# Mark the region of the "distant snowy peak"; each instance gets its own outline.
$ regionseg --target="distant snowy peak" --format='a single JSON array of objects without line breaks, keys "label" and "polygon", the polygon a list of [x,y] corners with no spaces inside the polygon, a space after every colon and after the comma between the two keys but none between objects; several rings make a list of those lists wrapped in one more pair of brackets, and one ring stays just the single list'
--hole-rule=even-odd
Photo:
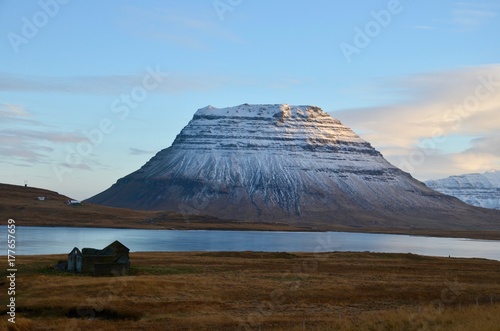
[{"label": "distant snowy peak", "polygon": [[482,174],[476,173],[457,176],[451,176],[447,178],[435,180],[426,181],[427,186],[442,193],[454,196],[469,204],[485,208],[500,209],[500,171],[495,170],[491,170]]}]

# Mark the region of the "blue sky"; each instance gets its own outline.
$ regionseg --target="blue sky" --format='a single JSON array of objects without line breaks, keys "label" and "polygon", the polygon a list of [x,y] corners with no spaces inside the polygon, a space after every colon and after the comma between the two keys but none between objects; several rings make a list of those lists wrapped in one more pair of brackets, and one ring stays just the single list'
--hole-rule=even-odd
[{"label": "blue sky", "polygon": [[389,161],[421,180],[500,168],[500,44],[498,40],[500,4],[496,1],[371,0],[367,1],[202,0],[184,1],[82,1],[72,0],[0,1],[0,182],[49,188],[78,199],[87,198],[107,188],[119,178],[139,168],[158,151],[169,146],[197,109],[210,105],[224,107],[247,103],[280,103],[317,105],[349,126],[383,153]]}]

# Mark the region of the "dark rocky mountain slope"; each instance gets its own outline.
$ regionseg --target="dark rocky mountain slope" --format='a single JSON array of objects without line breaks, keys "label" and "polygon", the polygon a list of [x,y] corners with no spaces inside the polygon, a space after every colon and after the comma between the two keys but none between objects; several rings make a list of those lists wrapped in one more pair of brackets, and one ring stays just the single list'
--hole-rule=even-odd
[{"label": "dark rocky mountain slope", "polygon": [[470,206],[453,197],[436,192],[389,163],[378,151],[348,128],[319,108],[311,106],[267,105],[244,105],[220,109],[208,106],[197,111],[193,118],[177,137],[171,147],[162,150],[140,169],[121,179],[107,190],[89,199],[92,203],[145,210],[164,210],[196,214],[205,214],[220,218],[270,222],[275,221],[321,228],[331,225],[359,228],[365,227],[476,230],[500,230],[500,212]]}]

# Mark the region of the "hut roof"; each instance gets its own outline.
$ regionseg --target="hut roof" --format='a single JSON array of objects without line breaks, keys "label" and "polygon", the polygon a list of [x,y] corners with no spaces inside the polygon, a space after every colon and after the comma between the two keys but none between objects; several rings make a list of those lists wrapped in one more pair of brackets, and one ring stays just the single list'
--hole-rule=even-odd
[{"label": "hut roof", "polygon": [[102,249],[101,250],[92,248],[83,248],[82,250],[82,254],[88,256],[108,256],[115,255],[119,250],[129,252],[129,248],[128,248],[124,245],[118,241],[114,241],[114,242]]},{"label": "hut roof", "polygon": [[74,247],[70,253],[68,255],[76,254],[78,255],[82,255],[82,252],[76,247]]},{"label": "hut roof", "polygon": [[93,248],[83,248],[82,250],[82,254],[87,256],[90,255],[104,255],[102,251],[102,250],[97,249]]}]

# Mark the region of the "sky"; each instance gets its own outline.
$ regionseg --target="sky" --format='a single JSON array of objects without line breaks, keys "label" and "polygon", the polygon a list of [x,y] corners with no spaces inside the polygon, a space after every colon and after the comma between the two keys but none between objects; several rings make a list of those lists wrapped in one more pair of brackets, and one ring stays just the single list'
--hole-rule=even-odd
[{"label": "sky", "polygon": [[422,181],[460,174],[500,169],[500,74],[500,5],[499,1],[363,0],[240,0],[144,1],[50,0],[28,1],[0,0],[0,182],[46,188],[77,199],[86,199],[106,189],[122,177],[138,169],[159,151],[170,146],[179,132],[190,120],[197,109],[207,106],[226,107],[247,103],[266,104],[316,105],[328,112],[368,141],[392,163]]}]

